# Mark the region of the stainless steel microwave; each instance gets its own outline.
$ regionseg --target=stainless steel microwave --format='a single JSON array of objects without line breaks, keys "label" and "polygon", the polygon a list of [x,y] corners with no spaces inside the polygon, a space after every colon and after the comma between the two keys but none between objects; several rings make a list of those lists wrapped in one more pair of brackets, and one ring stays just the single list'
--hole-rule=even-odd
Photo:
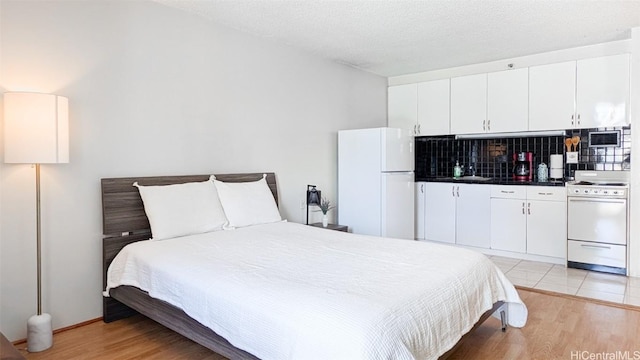
[{"label": "stainless steel microwave", "polygon": [[613,131],[589,132],[588,137],[588,147],[620,147],[620,136],[621,134],[619,130],[615,130]]}]

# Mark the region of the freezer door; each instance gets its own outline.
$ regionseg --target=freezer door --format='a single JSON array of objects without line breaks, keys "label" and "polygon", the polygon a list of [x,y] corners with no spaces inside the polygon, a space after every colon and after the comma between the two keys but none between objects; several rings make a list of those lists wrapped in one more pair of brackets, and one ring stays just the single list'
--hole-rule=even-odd
[{"label": "freezer door", "polygon": [[382,198],[382,236],[387,237],[412,240],[415,240],[414,229],[414,189],[415,185],[414,180],[414,174],[411,172],[407,173],[382,173],[382,187],[383,191]]},{"label": "freezer door", "polygon": [[382,154],[381,158],[382,162],[381,166],[383,172],[400,171],[406,172],[414,170],[414,139],[410,132],[402,129],[388,128],[383,128],[381,136],[382,146]]}]

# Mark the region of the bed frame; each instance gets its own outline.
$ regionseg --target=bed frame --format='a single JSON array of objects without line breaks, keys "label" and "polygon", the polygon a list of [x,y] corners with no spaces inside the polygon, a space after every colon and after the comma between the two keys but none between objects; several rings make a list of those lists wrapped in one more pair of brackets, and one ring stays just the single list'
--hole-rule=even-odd
[{"label": "bed frame", "polygon": [[[137,188],[132,185],[136,181],[141,185],[166,185],[208,180],[211,175],[137,177],[119,178],[106,178],[101,180],[103,216],[103,288],[106,288],[106,273],[110,264],[123,247],[131,243],[151,238],[150,226]],[[206,347],[219,354],[231,359],[257,359],[255,356],[233,346],[225,339],[190,317],[182,310],[166,302],[150,297],[146,292],[131,286],[120,286],[109,291],[110,297],[103,297],[103,321],[112,322],[139,313]],[[245,174],[215,174],[217,180],[228,182],[246,182],[259,180],[266,174],[266,180],[277,204],[278,198],[275,173],[247,173]],[[464,335],[463,339],[496,311],[500,310],[502,322],[502,331],[506,330],[506,314],[501,308],[504,302],[497,302],[493,308],[483,314],[470,332]],[[444,359],[456,350],[457,345],[440,358]]]}]

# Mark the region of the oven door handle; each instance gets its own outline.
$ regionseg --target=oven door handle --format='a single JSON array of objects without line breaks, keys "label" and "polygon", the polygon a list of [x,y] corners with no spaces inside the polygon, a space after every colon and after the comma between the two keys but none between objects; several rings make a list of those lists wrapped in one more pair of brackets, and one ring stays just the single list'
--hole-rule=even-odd
[{"label": "oven door handle", "polygon": [[581,244],[580,246],[584,248],[599,249],[611,249],[611,246],[607,246],[589,245]]},{"label": "oven door handle", "polygon": [[592,202],[607,203],[626,204],[626,200],[624,199],[609,199],[591,198],[587,199],[581,198],[569,198],[568,201],[571,202]]}]

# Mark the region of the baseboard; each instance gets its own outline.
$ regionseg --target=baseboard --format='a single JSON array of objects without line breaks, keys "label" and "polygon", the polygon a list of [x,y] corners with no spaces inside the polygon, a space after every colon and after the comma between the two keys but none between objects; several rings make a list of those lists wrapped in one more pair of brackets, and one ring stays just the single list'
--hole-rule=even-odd
[{"label": "baseboard", "polygon": [[569,299],[577,300],[581,300],[607,306],[615,307],[627,310],[640,311],[640,306],[636,306],[627,304],[623,304],[614,302],[597,299],[575,295],[561,293],[545,290],[532,288],[516,285],[514,285],[516,289],[521,290],[538,293],[546,295],[561,297]]},{"label": "baseboard", "polygon": [[[58,329],[52,331],[54,335],[63,332],[84,326],[100,321],[102,321],[102,317],[98,317],[100,318],[96,318],[92,319],[79,323]],[[27,340],[26,338],[22,339],[12,342],[13,346],[24,344],[28,341]]]}]

